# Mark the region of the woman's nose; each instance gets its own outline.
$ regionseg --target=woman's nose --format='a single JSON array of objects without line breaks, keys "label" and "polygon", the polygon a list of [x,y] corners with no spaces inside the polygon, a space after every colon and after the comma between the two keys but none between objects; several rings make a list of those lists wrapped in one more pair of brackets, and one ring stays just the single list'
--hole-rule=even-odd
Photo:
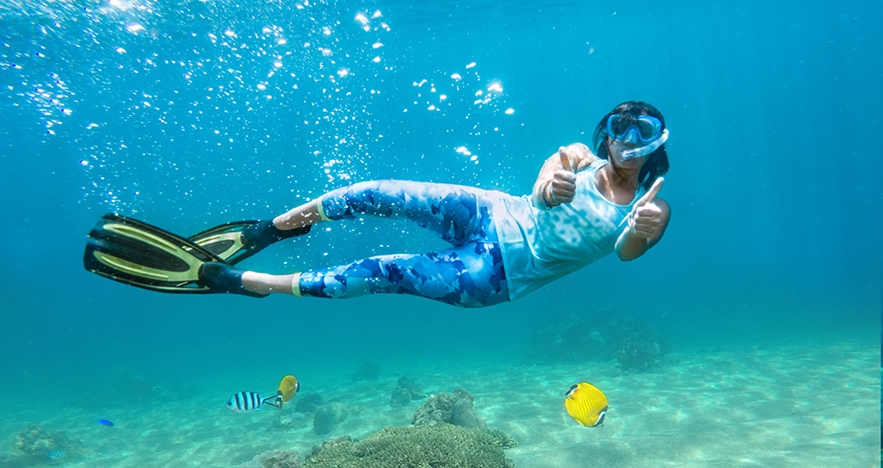
[{"label": "woman's nose", "polygon": [[637,135],[635,131],[628,131],[622,138],[623,143],[628,144],[635,145],[638,143],[638,139]]},{"label": "woman's nose", "polygon": [[628,150],[636,148],[638,145],[634,142],[630,141],[630,139],[626,138],[627,139],[619,140],[615,140],[616,146],[623,150]]}]

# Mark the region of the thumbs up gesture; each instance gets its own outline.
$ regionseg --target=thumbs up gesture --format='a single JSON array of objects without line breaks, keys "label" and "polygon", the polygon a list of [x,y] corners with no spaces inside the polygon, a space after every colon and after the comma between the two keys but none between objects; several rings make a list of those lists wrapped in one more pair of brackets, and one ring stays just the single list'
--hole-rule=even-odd
[{"label": "thumbs up gesture", "polygon": [[635,204],[626,219],[630,230],[634,234],[643,238],[650,239],[655,235],[662,225],[661,208],[654,203],[654,199],[661,189],[664,179],[659,177],[648,191]]},{"label": "thumbs up gesture", "polygon": [[561,146],[558,151],[563,169],[558,169],[552,174],[552,178],[546,189],[547,191],[545,195],[547,199],[556,205],[572,202],[576,193],[576,186],[577,178],[575,173],[579,163],[580,159],[577,154],[571,154],[571,152],[567,147]]}]

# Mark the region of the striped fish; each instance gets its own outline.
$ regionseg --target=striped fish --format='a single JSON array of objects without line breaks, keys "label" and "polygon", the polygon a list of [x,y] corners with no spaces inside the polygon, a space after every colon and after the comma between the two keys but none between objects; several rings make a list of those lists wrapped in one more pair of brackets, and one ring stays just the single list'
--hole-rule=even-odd
[{"label": "striped fish", "polygon": [[230,397],[226,404],[227,409],[237,413],[245,412],[262,409],[262,404],[267,404],[271,406],[277,406],[276,399],[276,395],[264,398],[258,393],[243,391],[235,394]]},{"label": "striped fish", "polygon": [[62,457],[67,453],[63,450],[54,450],[50,452],[49,451],[48,458],[51,459],[57,459]]}]

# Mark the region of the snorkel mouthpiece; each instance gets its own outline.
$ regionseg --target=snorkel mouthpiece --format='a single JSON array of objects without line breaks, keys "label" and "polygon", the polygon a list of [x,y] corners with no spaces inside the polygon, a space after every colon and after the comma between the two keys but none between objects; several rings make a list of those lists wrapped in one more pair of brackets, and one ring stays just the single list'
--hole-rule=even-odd
[{"label": "snorkel mouthpiece", "polygon": [[621,152],[621,160],[623,161],[648,155],[660,147],[667,140],[669,133],[666,128],[657,139],[648,145]]}]

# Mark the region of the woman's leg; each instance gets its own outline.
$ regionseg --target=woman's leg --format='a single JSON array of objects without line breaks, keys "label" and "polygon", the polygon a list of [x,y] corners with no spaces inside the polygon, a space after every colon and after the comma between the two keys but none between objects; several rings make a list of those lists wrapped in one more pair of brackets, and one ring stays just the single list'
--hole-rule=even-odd
[{"label": "woman's leg", "polygon": [[427,298],[462,307],[480,307],[498,304],[509,300],[500,248],[497,243],[469,243],[462,246],[421,255],[390,255],[367,258],[347,265],[308,271],[291,275],[271,275],[249,272],[243,273],[242,282],[246,289],[263,294],[280,292],[302,296],[333,298],[348,298],[379,293],[408,294]]},{"label": "woman's leg", "polygon": [[496,236],[490,214],[490,207],[487,201],[482,199],[483,190],[455,185],[393,180],[363,182],[329,192],[318,199],[300,206],[274,219],[273,224],[278,228],[284,230],[300,228],[323,221],[349,219],[361,216],[381,217],[392,220],[406,222],[431,230],[453,245],[461,245],[469,241],[482,240],[496,242]]},{"label": "woman's leg", "polygon": [[321,197],[301,205],[277,217],[272,220],[274,226],[279,229],[284,231],[294,229],[301,228],[325,221],[320,215],[320,211],[317,204],[323,199]]},{"label": "woman's leg", "polygon": [[347,265],[287,275],[272,275],[253,272],[241,272],[241,285],[249,291],[262,294],[277,293],[335,298],[353,297],[376,293],[402,293],[416,295],[466,307],[478,307],[508,301],[508,293],[497,236],[490,213],[490,201],[484,198],[484,190],[454,185],[389,180],[359,183],[327,193],[323,197],[296,208],[274,219],[273,224],[282,230],[301,228],[323,221],[349,219],[359,216],[370,216],[405,222],[429,229],[457,248],[421,255],[397,255],[373,257]]}]

